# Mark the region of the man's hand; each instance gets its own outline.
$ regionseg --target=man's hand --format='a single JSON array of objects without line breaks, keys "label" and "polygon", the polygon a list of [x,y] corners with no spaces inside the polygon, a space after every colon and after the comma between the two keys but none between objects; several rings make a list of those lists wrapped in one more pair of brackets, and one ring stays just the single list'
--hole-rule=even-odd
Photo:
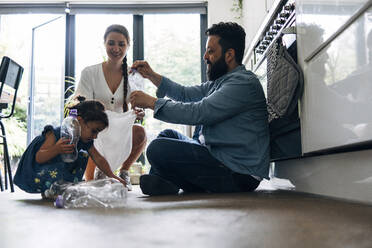
[{"label": "man's hand", "polygon": [[134,62],[131,67],[131,70],[134,69],[138,71],[142,76],[143,77],[148,79],[157,87],[160,85],[162,77],[158,74],[152,70],[152,69],[146,61],[140,61],[138,60]]},{"label": "man's hand", "polygon": [[155,98],[141,91],[133,91],[130,96],[130,102],[133,108],[134,107],[143,108],[147,108],[154,109],[157,98]]}]

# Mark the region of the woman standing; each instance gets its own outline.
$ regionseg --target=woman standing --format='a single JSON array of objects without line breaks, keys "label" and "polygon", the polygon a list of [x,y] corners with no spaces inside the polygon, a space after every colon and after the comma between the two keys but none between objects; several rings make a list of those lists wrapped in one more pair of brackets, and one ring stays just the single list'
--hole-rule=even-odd
[{"label": "woman standing", "polygon": [[[118,112],[124,112],[128,111],[129,96],[131,92],[128,82],[127,52],[130,45],[130,39],[128,30],[123,25],[114,24],[107,28],[104,35],[104,43],[108,58],[105,62],[87,67],[82,71],[80,81],[75,92],[75,96],[81,95],[89,99],[93,99],[101,101],[107,110]],[[133,125],[132,148],[131,153],[125,162],[121,165],[119,176],[126,181],[128,189],[131,190],[131,185],[128,171],[131,165],[138,159],[146,145],[146,136],[144,128],[139,125]],[[85,175],[86,180],[90,180],[94,179],[95,162],[89,158]],[[143,118],[145,112],[141,111],[136,111],[137,118]]]}]

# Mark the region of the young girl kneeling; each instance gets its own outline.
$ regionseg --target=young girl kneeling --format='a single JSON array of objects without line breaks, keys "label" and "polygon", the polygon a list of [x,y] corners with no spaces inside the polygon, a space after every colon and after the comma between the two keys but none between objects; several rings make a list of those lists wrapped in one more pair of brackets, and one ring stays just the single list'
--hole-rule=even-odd
[{"label": "young girl kneeling", "polygon": [[66,163],[62,161],[60,154],[68,153],[72,153],[75,149],[73,144],[69,144],[70,140],[60,139],[60,127],[54,128],[49,125],[44,127],[42,134],[36,137],[27,148],[20,160],[17,171],[14,177],[14,183],[23,190],[29,193],[42,193],[51,186],[52,183],[61,180],[71,182],[78,182],[82,180],[88,159],[87,151],[99,168],[102,171],[109,177],[115,178],[125,185],[125,181],[114,175],[107,161],[95,148],[92,141],[97,138],[98,133],[103,130],[108,126],[108,119],[103,106],[100,102],[94,101],[83,101],[74,106],[69,108],[77,110],[77,119],[81,128],[81,133],[79,141],[77,145],[78,157],[73,163]]}]

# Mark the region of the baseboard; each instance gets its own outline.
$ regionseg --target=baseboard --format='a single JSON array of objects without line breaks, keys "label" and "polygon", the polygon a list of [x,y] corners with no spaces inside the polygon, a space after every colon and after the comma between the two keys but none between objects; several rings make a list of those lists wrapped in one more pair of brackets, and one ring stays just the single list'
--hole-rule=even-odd
[{"label": "baseboard", "polygon": [[275,162],[275,177],[289,179],[294,186],[296,191],[309,193],[339,198],[354,201],[362,202],[372,204],[372,150],[358,151],[319,156],[315,156]]}]

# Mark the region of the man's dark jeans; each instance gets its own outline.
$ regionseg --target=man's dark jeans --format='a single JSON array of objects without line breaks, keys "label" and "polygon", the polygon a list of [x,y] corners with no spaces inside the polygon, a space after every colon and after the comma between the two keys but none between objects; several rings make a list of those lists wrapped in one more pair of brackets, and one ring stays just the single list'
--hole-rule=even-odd
[{"label": "man's dark jeans", "polygon": [[249,175],[245,175],[234,172],[225,166],[211,155],[208,149],[197,141],[181,134],[174,130],[166,129],[160,133],[156,139],[151,142],[147,149],[147,158],[151,165],[150,175],[154,174],[173,183],[185,192],[245,192],[255,190],[259,184],[259,181]]}]

